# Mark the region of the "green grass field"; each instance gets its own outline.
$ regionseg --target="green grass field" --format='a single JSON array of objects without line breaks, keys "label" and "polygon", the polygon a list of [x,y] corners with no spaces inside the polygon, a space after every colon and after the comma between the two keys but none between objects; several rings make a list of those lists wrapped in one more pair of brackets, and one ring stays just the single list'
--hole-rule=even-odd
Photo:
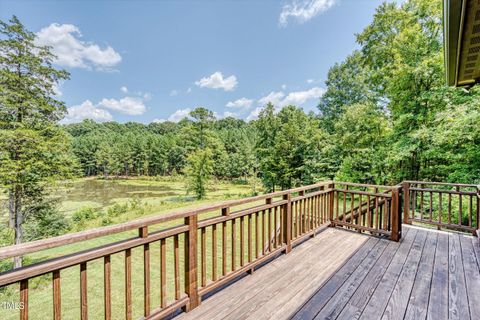
[{"label": "green grass field", "polygon": [[[251,196],[250,186],[223,182],[216,182],[209,192],[206,199],[199,201],[186,194],[183,181],[172,179],[147,180],[139,179],[108,181],[90,179],[77,181],[60,191],[62,199],[61,208],[67,215],[71,215],[77,210],[87,207],[104,212],[116,205],[125,204],[136,198],[135,208],[128,207],[127,211],[112,218],[112,224],[128,221],[143,217],[162,214],[180,208],[189,208],[225,200]],[[52,296],[51,273],[29,281],[29,319],[52,319]],[[79,295],[80,291],[79,265],[61,271],[62,319],[79,319],[80,315]],[[103,259],[87,263],[89,319],[103,319]],[[28,259],[32,261],[40,261],[136,236],[138,231],[134,230],[53,249],[29,255]],[[112,307],[113,319],[124,319],[125,300],[124,295],[124,252],[111,256],[112,279]],[[143,316],[143,247],[132,249],[132,281],[133,315],[135,319]],[[159,243],[155,242],[150,246],[151,282],[151,305],[153,309],[160,305],[160,254]],[[174,299],[173,258],[173,241],[170,237],[167,241],[167,297],[170,302]],[[0,303],[7,301],[12,302],[19,302],[18,285],[12,285],[0,292]],[[211,228],[207,229],[207,277],[211,276]],[[183,264],[183,236],[179,238],[181,289],[184,283]],[[2,310],[1,319],[18,319],[19,310]],[[85,222],[84,229],[101,226],[103,217],[98,217]],[[227,271],[231,268],[230,253],[231,241],[227,241]],[[221,230],[217,230],[217,253],[221,255]],[[177,224],[173,222],[156,226],[150,229],[160,229]],[[217,274],[221,275],[221,264],[219,260]],[[239,226],[237,222],[237,239],[239,236]],[[204,217],[219,213],[204,214]],[[237,252],[237,266],[240,259]],[[229,221],[228,230],[232,227]]]}]

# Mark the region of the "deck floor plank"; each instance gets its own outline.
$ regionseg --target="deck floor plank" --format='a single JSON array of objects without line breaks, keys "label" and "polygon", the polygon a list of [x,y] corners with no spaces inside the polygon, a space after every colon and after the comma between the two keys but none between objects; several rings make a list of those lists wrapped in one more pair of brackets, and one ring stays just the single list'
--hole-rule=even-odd
[{"label": "deck floor plank", "polygon": [[470,319],[470,315],[468,306],[468,302],[463,264],[460,243],[460,236],[456,233],[449,234],[449,319],[467,320]]},{"label": "deck floor plank", "polygon": [[438,237],[438,233],[430,232],[424,247],[422,256],[419,265],[410,296],[404,319],[413,320],[421,320],[426,319],[429,299],[430,293],[431,283],[433,275],[433,269]]},{"label": "deck floor plank", "polygon": [[463,262],[465,274],[466,285],[470,314],[472,319],[480,319],[480,272],[479,272],[477,259],[471,239],[471,237],[460,236],[460,242],[462,253]]},{"label": "deck floor plank", "polygon": [[445,233],[439,233],[438,235],[437,246],[435,254],[429,300],[427,311],[427,320],[448,319],[448,262],[449,236]]}]

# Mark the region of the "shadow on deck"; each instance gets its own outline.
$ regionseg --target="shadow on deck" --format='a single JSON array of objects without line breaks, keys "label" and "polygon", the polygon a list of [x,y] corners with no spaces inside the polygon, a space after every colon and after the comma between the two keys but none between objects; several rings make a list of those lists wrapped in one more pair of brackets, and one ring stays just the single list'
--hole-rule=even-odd
[{"label": "shadow on deck", "polygon": [[404,225],[404,236],[400,242],[394,242],[340,229],[328,228],[312,239],[301,244],[288,255],[284,255],[257,270],[253,274],[234,283],[205,301],[197,308],[188,313],[179,314],[178,319],[356,319],[480,319],[480,271],[480,249],[477,238],[463,234],[438,231]]}]

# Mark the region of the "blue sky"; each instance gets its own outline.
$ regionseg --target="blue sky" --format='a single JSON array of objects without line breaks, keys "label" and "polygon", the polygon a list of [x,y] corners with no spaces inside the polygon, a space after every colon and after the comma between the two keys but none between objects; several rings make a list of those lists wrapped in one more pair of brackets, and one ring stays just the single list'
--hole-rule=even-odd
[{"label": "blue sky", "polygon": [[375,0],[295,0],[272,1],[266,0],[246,1],[21,1],[0,0],[0,19],[5,21],[15,14],[32,31],[38,33],[38,43],[52,45],[58,57],[56,64],[71,72],[71,79],[60,85],[58,96],[69,106],[69,114],[64,122],[78,122],[87,117],[100,121],[115,120],[120,122],[133,121],[146,123],[167,120],[177,121],[195,107],[204,106],[214,111],[218,117],[231,116],[253,120],[260,107],[268,100],[279,106],[291,103],[302,107],[307,111],[314,110],[325,87],[324,83],[329,67],[342,60],[356,48],[355,35],[371,22],[375,8],[382,2]]}]

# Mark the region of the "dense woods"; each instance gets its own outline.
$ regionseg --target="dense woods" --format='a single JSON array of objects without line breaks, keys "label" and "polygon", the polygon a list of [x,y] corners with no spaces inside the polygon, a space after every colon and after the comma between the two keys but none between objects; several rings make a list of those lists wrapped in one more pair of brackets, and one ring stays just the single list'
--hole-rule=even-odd
[{"label": "dense woods", "polygon": [[[31,211],[42,212],[42,208],[29,207],[29,201],[45,197],[45,188],[52,180],[69,176],[73,167],[79,176],[144,176],[187,175],[188,188],[200,198],[205,196],[209,178],[241,180],[252,185],[252,192],[256,193],[255,180],[260,179],[266,191],[288,188],[325,179],[333,179],[365,183],[394,184],[406,179],[477,183],[480,179],[480,90],[477,86],[467,89],[450,88],[445,85],[443,58],[442,19],[442,2],[438,0],[409,0],[402,4],[384,3],[378,7],[371,23],[355,37],[360,48],[330,68],[326,82],[326,91],[318,103],[318,113],[305,113],[301,107],[290,105],[282,108],[271,104],[264,106],[257,119],[252,121],[230,118],[216,119],[213,112],[203,107],[194,109],[188,117],[176,123],[168,122],[146,124],[84,121],[76,124],[56,125],[65,113],[64,104],[54,99],[52,85],[69,75],[50,66],[52,58],[47,48],[36,48],[33,43],[34,34],[25,30],[15,17],[10,24],[2,23],[2,45],[1,63],[0,160],[1,186],[10,198],[10,213],[12,221]],[[29,158],[18,158],[19,147],[38,148]],[[18,63],[26,66],[27,72],[16,79],[15,68]],[[29,85],[41,79],[47,79],[37,85]],[[18,86],[22,81],[28,81],[28,86]],[[23,165],[31,170],[16,170]]]}]

